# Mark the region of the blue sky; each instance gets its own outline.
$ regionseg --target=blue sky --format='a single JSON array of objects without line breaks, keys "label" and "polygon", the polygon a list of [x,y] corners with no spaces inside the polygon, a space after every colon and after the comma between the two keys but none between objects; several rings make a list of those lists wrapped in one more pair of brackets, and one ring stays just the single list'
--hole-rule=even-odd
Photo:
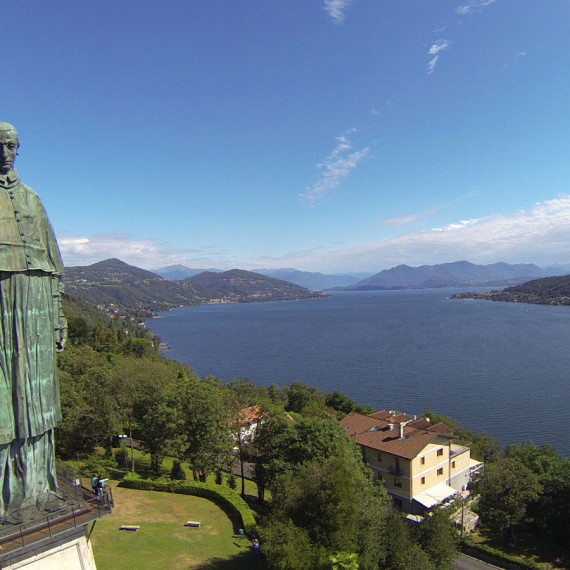
[{"label": "blue sky", "polygon": [[83,265],[113,257],[147,269],[179,263],[195,268],[246,269],[287,267],[329,273],[379,271],[402,263],[416,265],[468,260],[474,263],[570,263],[570,4],[565,0],[419,0],[217,0],[117,1],[38,0],[6,3],[2,7],[3,43],[4,94],[0,118],[17,126],[22,142],[16,165],[24,182],[36,189],[47,208],[67,265]]}]

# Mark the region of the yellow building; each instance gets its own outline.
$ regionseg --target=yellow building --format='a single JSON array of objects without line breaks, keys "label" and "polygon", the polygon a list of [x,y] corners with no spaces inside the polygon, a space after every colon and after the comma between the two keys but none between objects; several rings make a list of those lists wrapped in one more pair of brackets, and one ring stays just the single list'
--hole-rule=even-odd
[{"label": "yellow building", "polygon": [[471,459],[469,448],[453,443],[458,437],[451,434],[449,426],[443,423],[432,425],[427,418],[411,419],[403,414],[396,415],[386,410],[369,415],[365,415],[353,412],[346,416],[341,422],[348,435],[354,438],[363,451],[364,459],[374,472],[376,478],[383,481],[396,506],[405,512],[413,514],[422,514],[428,509],[449,499],[461,491],[465,490],[474,473],[482,470],[483,464]]}]

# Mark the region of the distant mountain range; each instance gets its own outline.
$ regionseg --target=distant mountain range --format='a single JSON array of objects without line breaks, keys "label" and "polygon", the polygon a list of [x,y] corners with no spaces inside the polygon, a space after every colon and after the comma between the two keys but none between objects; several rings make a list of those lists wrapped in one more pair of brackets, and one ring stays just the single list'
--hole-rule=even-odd
[{"label": "distant mountain range", "polygon": [[67,267],[65,271],[65,283],[66,293],[79,297],[105,310],[109,314],[142,318],[153,312],[166,310],[178,306],[190,306],[210,302],[243,302],[317,298],[323,295],[291,283],[244,270],[233,270],[217,273],[210,271],[188,277],[183,280],[171,280],[163,278],[156,274],[127,264],[117,259],[110,259],[87,266]]},{"label": "distant mountain range", "polygon": [[[315,272],[300,271],[293,268],[269,269],[258,269],[256,273],[280,279],[315,291],[338,290],[346,290],[350,291],[396,289],[487,286],[506,286],[519,284],[529,280],[543,277],[570,274],[570,265],[553,265],[541,268],[533,264],[517,264],[497,263],[489,265],[478,265],[465,261],[414,267],[402,265],[374,274],[358,273],[334,274],[326,274]],[[182,280],[207,270],[190,268],[183,265],[173,265],[152,271],[156,274],[168,279]],[[221,272],[221,270],[209,269],[209,272]]]},{"label": "distant mountain range", "polygon": [[[298,271],[294,269],[263,270],[271,275],[237,269],[228,271],[191,269],[182,265],[166,267],[152,272],[129,265],[117,259],[110,259],[87,266],[67,267],[65,276],[66,292],[104,309],[109,314],[139,316],[180,306],[188,306],[210,302],[242,302],[316,298],[323,295],[314,291],[330,289],[353,291],[424,288],[493,286],[497,287],[514,286],[531,280],[570,272],[570,267],[560,266],[542,269],[532,264],[517,264],[497,263],[489,265],[476,265],[465,261],[416,267],[401,265],[361,279],[359,274],[331,275]],[[159,275],[159,271],[170,279]]]},{"label": "distant mountain range", "polygon": [[166,279],[177,280],[183,280],[205,271],[216,272],[222,272],[222,270],[211,268],[194,269],[180,264],[172,265],[158,269],[150,270],[154,273]]},{"label": "distant mountain range", "polygon": [[405,265],[400,265],[391,269],[382,271],[349,287],[345,287],[345,290],[356,291],[402,289],[417,289],[428,288],[515,285],[533,279],[552,275],[554,274],[533,264],[517,264],[497,263],[489,265],[478,265],[465,261],[458,262],[412,267]]},{"label": "distant mountain range", "polygon": [[[264,275],[289,282],[314,291],[320,291],[337,287],[343,287],[350,286],[371,275],[370,273],[325,274],[317,272],[311,272],[301,271],[291,268],[281,268],[279,269],[258,269],[254,272]],[[151,270],[156,274],[167,279],[183,280],[206,271],[219,273],[223,270],[215,269],[197,269],[178,264]]]},{"label": "distant mountain range", "polygon": [[266,269],[256,271],[262,274],[294,283],[312,290],[320,290],[320,291],[337,287],[345,287],[353,285],[365,278],[370,276],[370,274],[364,273],[342,274],[335,274],[329,275],[317,272],[311,272],[301,271],[294,269],[285,268],[281,269]]}]

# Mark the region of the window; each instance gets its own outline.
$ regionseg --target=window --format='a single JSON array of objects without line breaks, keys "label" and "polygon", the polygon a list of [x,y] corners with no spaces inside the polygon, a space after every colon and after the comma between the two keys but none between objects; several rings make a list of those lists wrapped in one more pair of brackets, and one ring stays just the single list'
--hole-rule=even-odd
[{"label": "window", "polygon": [[378,452],[378,462],[382,462],[382,456],[380,452]]},{"label": "window", "polygon": [[443,456],[443,448],[439,448],[437,451],[437,456],[440,457],[438,456]]},{"label": "window", "polygon": [[437,475],[439,476],[443,475],[443,468],[439,468],[437,471]]},{"label": "window", "polygon": [[420,459],[420,463],[421,465],[425,465],[425,457],[421,457]]},{"label": "window", "polygon": [[454,470],[456,466],[455,464],[455,461],[452,461],[451,466]]},{"label": "window", "polygon": [[421,477],[421,485],[425,485],[425,477]]},{"label": "window", "polygon": [[394,478],[394,486],[398,487],[402,487],[402,484],[399,478]]}]

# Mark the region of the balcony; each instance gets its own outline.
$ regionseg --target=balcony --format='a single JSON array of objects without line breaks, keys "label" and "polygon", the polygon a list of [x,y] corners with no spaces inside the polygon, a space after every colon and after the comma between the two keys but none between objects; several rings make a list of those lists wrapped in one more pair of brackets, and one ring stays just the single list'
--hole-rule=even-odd
[{"label": "balcony", "polygon": [[397,466],[389,466],[388,469],[389,474],[393,475],[394,476],[399,477],[403,475],[403,471],[401,467]]},{"label": "balcony", "polygon": [[4,567],[4,561],[20,551],[24,551],[45,543],[53,542],[57,537],[84,526],[95,520],[111,513],[114,504],[111,488],[104,488],[102,496],[94,496],[92,491],[82,483],[90,478],[85,474],[58,460],[57,462],[58,494],[52,495],[42,504],[24,509],[13,513],[0,524],[0,566]]}]

